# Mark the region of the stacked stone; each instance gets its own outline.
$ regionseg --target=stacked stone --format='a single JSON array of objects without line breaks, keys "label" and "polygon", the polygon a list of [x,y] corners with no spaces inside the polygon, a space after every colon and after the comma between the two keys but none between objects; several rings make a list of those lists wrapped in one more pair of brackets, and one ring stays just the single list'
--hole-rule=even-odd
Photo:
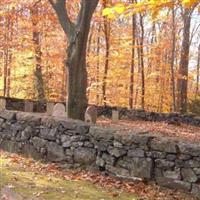
[{"label": "stacked stone", "polygon": [[196,143],[184,142],[157,136],[140,129],[127,132],[120,132],[116,129],[110,128],[103,128],[89,125],[81,121],[77,121],[63,118],[58,118],[43,116],[36,114],[8,111],[0,111],[0,149],[33,157],[33,158],[53,162],[57,162],[62,164],[69,168],[93,168],[107,174],[126,179],[152,181],[156,182],[158,185],[166,187],[190,192],[196,196],[200,197],[200,145]]},{"label": "stacked stone", "polygon": [[147,112],[143,110],[130,110],[126,108],[122,108],[112,107],[108,106],[104,107],[99,106],[98,109],[98,115],[100,116],[104,115],[103,116],[110,118],[112,117],[112,110],[118,110],[121,119],[135,120],[154,121],[165,121],[170,123],[175,124],[183,123],[192,125],[196,126],[200,126],[200,117],[192,114],[188,114],[182,115],[178,113],[161,113],[151,112]]}]

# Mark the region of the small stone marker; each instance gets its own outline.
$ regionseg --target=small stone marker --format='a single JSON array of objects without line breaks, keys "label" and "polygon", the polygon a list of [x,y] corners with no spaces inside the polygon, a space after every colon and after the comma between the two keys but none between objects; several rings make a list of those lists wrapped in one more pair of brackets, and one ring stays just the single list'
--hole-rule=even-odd
[{"label": "small stone marker", "polygon": [[85,114],[85,122],[90,123],[96,124],[97,118],[97,108],[94,106],[89,106],[86,111]]},{"label": "small stone marker", "polygon": [[68,116],[66,114],[66,110],[65,112],[66,108],[65,107],[62,103],[58,103],[54,105],[53,110],[52,116],[57,117],[61,117]]},{"label": "small stone marker", "polygon": [[24,111],[27,112],[33,112],[33,102],[29,101],[25,101],[25,106]]},{"label": "small stone marker", "polygon": [[47,104],[46,111],[47,115],[52,115],[53,114],[54,104],[55,103],[48,102]]},{"label": "small stone marker", "polygon": [[119,120],[119,111],[115,110],[112,110],[112,122],[118,122]]},{"label": "small stone marker", "polygon": [[6,108],[6,99],[2,98],[0,98],[0,110],[5,110]]}]

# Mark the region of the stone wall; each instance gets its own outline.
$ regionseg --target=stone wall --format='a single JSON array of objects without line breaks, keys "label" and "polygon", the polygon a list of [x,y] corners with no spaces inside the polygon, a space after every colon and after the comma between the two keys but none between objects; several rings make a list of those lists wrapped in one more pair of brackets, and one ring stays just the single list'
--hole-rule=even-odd
[{"label": "stone wall", "polygon": [[147,181],[155,181],[158,185],[179,190],[193,194],[200,197],[200,145],[156,136],[143,130],[135,130],[128,132],[120,132],[114,129],[91,126],[80,121],[61,118],[56,118],[27,113],[8,111],[2,111],[0,114],[0,148],[7,151],[22,154],[46,161],[54,162],[58,162],[68,168],[92,168],[100,171],[105,174],[112,175],[122,178],[131,180],[140,179]]},{"label": "stone wall", "polygon": [[188,124],[196,126],[200,126],[200,116],[197,116],[193,114],[184,114],[184,115],[177,113],[165,113],[149,112],[142,110],[136,109],[130,110],[126,108],[118,107],[113,107],[107,106],[103,107],[99,106],[98,109],[98,115],[100,116],[102,115],[106,117],[111,118],[112,116],[112,110],[118,110],[119,112],[120,119],[136,120],[153,121],[164,121],[177,125],[180,123]]}]

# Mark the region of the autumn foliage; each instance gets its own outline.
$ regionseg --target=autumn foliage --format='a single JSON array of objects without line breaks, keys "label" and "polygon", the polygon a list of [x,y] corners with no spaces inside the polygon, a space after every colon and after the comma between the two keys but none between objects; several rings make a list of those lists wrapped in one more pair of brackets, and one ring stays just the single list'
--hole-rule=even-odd
[{"label": "autumn foliage", "polygon": [[[199,13],[199,0],[145,0],[137,1],[119,0],[115,1],[101,0],[93,17],[88,40],[87,53],[87,62],[88,80],[87,95],[89,99],[89,103],[101,105],[105,104],[130,107],[130,100],[133,108],[143,108],[147,110],[161,112],[168,112],[176,110],[178,96],[180,96],[177,82],[181,83],[187,81],[187,92],[186,96],[188,101],[198,99],[199,93],[199,73],[200,57],[199,38],[200,34]],[[67,76],[65,63],[66,59],[66,50],[67,40],[49,1],[17,0],[1,0],[0,7],[0,95],[20,98],[40,100],[42,94],[46,100],[57,101],[65,101],[67,93]],[[182,51],[184,18],[185,10],[190,10],[191,21],[189,41],[190,53],[188,59],[187,76],[180,72],[180,63]],[[67,7],[71,21],[76,18],[80,7],[80,0],[74,0],[73,3],[67,0]],[[133,17],[135,21],[133,25]],[[132,87],[132,94],[130,91]]]}]

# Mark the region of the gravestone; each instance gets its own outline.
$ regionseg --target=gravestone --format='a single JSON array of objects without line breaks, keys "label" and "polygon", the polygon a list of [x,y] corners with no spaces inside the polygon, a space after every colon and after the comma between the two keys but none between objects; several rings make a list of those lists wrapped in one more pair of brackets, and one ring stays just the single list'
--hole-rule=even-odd
[{"label": "gravestone", "polygon": [[96,124],[97,118],[97,108],[94,106],[90,106],[86,109],[85,116],[85,122],[90,123]]},{"label": "gravestone", "polygon": [[0,110],[5,110],[6,108],[6,99],[2,98],[0,98]]},{"label": "gravestone", "polygon": [[119,120],[119,111],[115,110],[112,110],[112,122],[118,122]]},{"label": "gravestone", "polygon": [[53,114],[54,104],[55,103],[48,102],[47,105],[46,111],[47,115],[52,115]]},{"label": "gravestone", "polygon": [[53,110],[52,116],[57,117],[64,117],[65,116],[66,118],[67,114],[66,116],[65,106],[61,103],[58,103],[54,105]]},{"label": "gravestone", "polygon": [[29,101],[25,101],[25,106],[24,111],[27,112],[33,112],[33,102]]}]

